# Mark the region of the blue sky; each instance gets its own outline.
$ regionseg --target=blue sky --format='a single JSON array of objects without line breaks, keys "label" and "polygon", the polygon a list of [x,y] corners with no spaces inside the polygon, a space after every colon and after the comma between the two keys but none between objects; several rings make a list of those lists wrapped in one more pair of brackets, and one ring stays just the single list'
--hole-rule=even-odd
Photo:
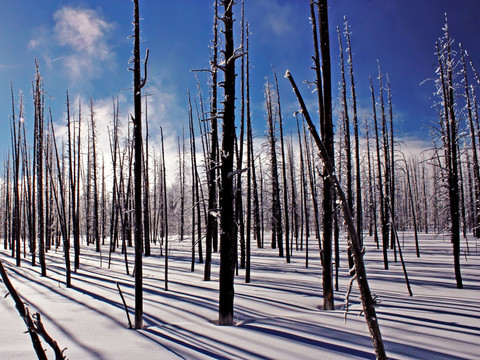
[{"label": "blue sky", "polygon": [[[31,83],[34,73],[34,57],[38,58],[54,120],[58,124],[65,122],[65,92],[69,90],[71,97],[84,101],[93,96],[97,116],[106,118],[99,121],[99,133],[104,133],[110,120],[112,97],[120,96],[123,120],[127,118],[131,101],[132,74],[127,70],[132,46],[131,34],[132,2],[128,0],[39,1],[18,0],[1,3],[0,8],[0,120],[4,131],[0,132],[0,153],[5,153],[10,147],[8,123],[11,112],[10,85],[12,80],[17,102],[19,90],[23,90],[26,103],[26,127],[32,127]],[[368,76],[377,74],[377,59],[381,61],[383,72],[390,74],[397,131],[400,135],[428,140],[428,125],[435,117],[431,98],[433,83],[420,84],[423,80],[433,77],[436,64],[434,43],[442,34],[444,12],[448,14],[451,36],[468,50],[475,64],[480,68],[480,49],[478,45],[480,1],[472,0],[329,0],[333,73],[333,86],[336,91],[339,78],[336,26],[343,28],[343,16],[347,17],[350,25],[360,116],[365,108],[370,113],[370,104]],[[187,89],[195,93],[196,85],[192,69],[205,68],[208,64],[214,0],[180,0],[172,1],[142,0],[141,5],[143,49],[150,48],[149,81],[145,89],[150,93],[149,108],[152,133],[162,125],[167,137],[175,138],[182,121],[186,121]],[[272,77],[271,64],[275,66],[279,77],[283,110],[287,129],[293,124],[290,116],[298,107],[287,81],[282,78],[285,70],[289,68],[297,81],[313,80],[312,61],[312,47],[308,0],[244,0],[251,33],[251,85],[253,117],[257,134],[262,134],[265,128],[262,92],[266,76]],[[239,20],[240,8],[238,4],[234,10]],[[202,84],[206,83],[206,75],[199,75]],[[303,92],[306,96],[310,91],[303,85]]]}]

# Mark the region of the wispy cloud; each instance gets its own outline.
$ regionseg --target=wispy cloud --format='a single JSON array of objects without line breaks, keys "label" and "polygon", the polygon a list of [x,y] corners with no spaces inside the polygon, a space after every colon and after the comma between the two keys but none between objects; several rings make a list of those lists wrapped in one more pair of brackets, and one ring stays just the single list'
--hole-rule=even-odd
[{"label": "wispy cloud", "polygon": [[42,51],[43,56],[49,58],[48,64],[57,61],[62,64],[67,76],[72,80],[85,79],[98,77],[102,71],[113,59],[114,55],[108,40],[114,25],[103,18],[103,14],[98,10],[65,6],[53,14],[55,24],[52,29],[39,29],[38,35],[29,41],[29,48]]},{"label": "wispy cloud", "polygon": [[290,3],[281,3],[277,0],[259,0],[251,4],[256,8],[254,13],[262,14],[263,21],[262,22],[262,26],[274,35],[280,37],[294,33],[295,27],[292,21],[292,13],[294,10]]}]

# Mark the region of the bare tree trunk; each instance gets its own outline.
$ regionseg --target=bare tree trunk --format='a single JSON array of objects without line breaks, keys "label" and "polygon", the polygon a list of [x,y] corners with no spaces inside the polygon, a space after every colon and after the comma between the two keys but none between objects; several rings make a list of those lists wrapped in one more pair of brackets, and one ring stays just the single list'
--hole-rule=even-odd
[{"label": "bare tree trunk", "polygon": [[302,225],[301,229],[302,229],[301,239],[300,250],[303,250],[303,230],[305,227],[305,243],[306,247],[305,260],[305,267],[308,268],[308,243],[310,231],[309,219],[308,198],[308,186],[306,177],[305,172],[305,164],[303,156],[304,152],[302,144],[302,138],[300,130],[299,121],[297,116],[297,129],[299,145],[300,165],[301,182],[302,196],[302,222],[301,220]]},{"label": "bare tree trunk", "polygon": [[[348,204],[352,213],[354,212],[353,204],[352,181],[352,163],[350,131],[349,113],[347,99],[346,81],[345,78],[344,61],[343,48],[341,40],[341,33],[339,27],[337,27],[338,38],[340,54],[341,80],[342,85],[341,90],[341,101],[343,110],[342,115],[343,119],[344,139],[346,167],[346,193]],[[348,251],[348,262],[350,270],[352,273],[354,264],[350,248]]]},{"label": "bare tree trunk", "polygon": [[[326,150],[326,155],[332,160],[330,171],[334,171],[334,138],[332,118],[331,77],[330,51],[329,38],[328,11],[327,0],[320,0],[318,4],[318,14],[320,26],[319,31],[320,47],[322,59],[323,93],[323,109],[319,109],[321,116],[322,137]],[[324,306],[324,310],[334,310],[334,304],[332,268],[332,240],[334,185],[330,176],[326,177],[324,181],[323,194],[323,217],[322,221],[323,229],[323,284]]]},{"label": "bare tree trunk", "polygon": [[[367,278],[366,270],[364,264],[362,250],[353,219],[348,206],[347,200],[337,177],[336,177],[334,168],[329,156],[328,151],[323,142],[320,138],[310,117],[304,102],[292,77],[289,71],[287,70],[286,76],[290,81],[300,104],[301,109],[319,151],[327,173],[332,182],[340,202],[351,240],[348,246],[352,248],[352,254],[354,258],[356,277],[365,318],[371,335],[373,346],[377,359],[387,359],[375,309],[375,301],[371,294]],[[327,11],[327,5],[325,0],[322,0],[320,4],[322,11]]]},{"label": "bare tree trunk", "polygon": [[457,288],[463,288],[463,285],[460,268],[460,225],[459,202],[459,190],[458,167],[457,144],[458,140],[457,135],[457,122],[454,108],[453,67],[451,56],[450,40],[448,30],[448,26],[446,23],[445,28],[446,41],[445,39],[444,49],[440,50],[440,46],[437,42],[437,52],[439,64],[440,78],[440,84],[442,91],[444,110],[444,127],[446,131],[446,136],[444,141],[445,157],[448,174],[447,180],[448,184],[451,225],[451,241],[453,245],[454,267]]},{"label": "bare tree trunk", "polygon": [[93,233],[94,241],[96,245],[96,252],[100,252],[101,248],[99,232],[99,205],[98,192],[97,165],[96,142],[96,124],[95,115],[93,109],[93,101],[90,97],[90,105],[91,127],[92,161],[93,187]]},{"label": "bare tree trunk", "polygon": [[275,81],[276,94],[277,100],[278,114],[280,137],[280,141],[282,161],[283,192],[284,208],[285,239],[286,261],[288,263],[290,263],[290,250],[289,237],[290,231],[289,210],[288,193],[288,189],[286,163],[285,151],[284,147],[283,124],[282,114],[281,111],[280,96],[277,77],[275,69],[273,69]]},{"label": "bare tree trunk", "polygon": [[225,96],[224,102],[221,177],[220,199],[221,209],[220,264],[219,320],[219,325],[233,325],[233,321],[234,309],[233,305],[234,295],[234,274],[235,254],[234,219],[233,168],[234,145],[235,139],[235,62],[233,28],[233,14],[232,9],[234,4],[234,0],[222,0],[221,2],[224,6],[224,14],[222,18],[224,24],[225,46],[224,54],[225,58],[224,72],[225,76],[223,84]]},{"label": "bare tree trunk", "polygon": [[275,125],[273,104],[272,103],[272,91],[267,80],[265,92],[266,104],[267,111],[268,133],[270,149],[270,164],[271,170],[272,192],[272,215],[271,219],[272,223],[272,240],[271,245],[274,250],[278,246],[280,258],[284,256],[283,245],[283,239],[282,220],[280,198],[280,192],[278,176],[278,170],[276,150]]},{"label": "bare tree trunk", "polygon": [[163,178],[163,187],[160,191],[162,192],[164,201],[164,209],[165,219],[164,224],[165,246],[165,280],[164,278],[165,284],[165,290],[168,291],[168,259],[169,255],[168,250],[169,252],[168,244],[169,246],[168,239],[168,205],[167,196],[166,175],[165,156],[164,145],[163,134],[163,130],[164,129],[160,128],[161,134],[161,144],[162,156]]},{"label": "bare tree trunk", "polygon": [[254,172],[253,145],[250,108],[250,92],[249,69],[249,27],[247,21],[246,26],[246,67],[245,71],[246,81],[246,112],[247,140],[247,211],[246,234],[246,261],[245,282],[250,284],[251,260],[251,234],[252,212],[252,172]]},{"label": "bare tree trunk", "polygon": [[382,235],[382,244],[384,265],[384,269],[388,271],[388,258],[387,254],[388,248],[388,224],[386,218],[386,214],[383,184],[381,164],[380,149],[380,143],[379,138],[378,125],[376,113],[376,105],[373,84],[370,76],[370,86],[372,97],[373,118],[374,122],[375,130],[376,147],[377,163],[378,188],[379,192],[380,212]]},{"label": "bare tree trunk", "polygon": [[478,155],[477,151],[478,151],[473,120],[472,104],[471,102],[470,91],[468,83],[467,71],[465,57],[465,53],[462,48],[460,48],[462,56],[462,62],[464,78],[465,92],[465,97],[467,102],[467,106],[468,122],[469,126],[472,149],[473,165],[474,194],[475,202],[475,218],[473,222],[474,230],[474,236],[478,238],[480,237],[480,169]]},{"label": "bare tree trunk", "polygon": [[142,220],[143,215],[142,206],[142,148],[142,123],[141,118],[142,114],[141,103],[141,90],[146,83],[147,75],[147,71],[148,49],[145,61],[145,77],[141,78],[140,40],[140,22],[138,0],[134,0],[134,53],[133,57],[134,69],[134,117],[132,117],[134,128],[134,151],[135,157],[134,166],[135,182],[134,186],[135,192],[134,202],[135,206],[135,229],[134,233],[135,253],[135,329],[143,329],[143,284],[142,279],[143,275],[142,254],[143,235]]},{"label": "bare tree trunk", "polygon": [[148,143],[149,139],[148,124],[148,94],[146,94],[145,99],[145,133],[146,131],[145,140],[145,152],[143,164],[144,164],[144,191],[143,204],[144,212],[143,216],[144,228],[144,250],[145,256],[151,256],[150,241],[150,208],[149,203],[150,199],[149,182],[149,148]]},{"label": "bare tree trunk", "polygon": [[71,277],[70,254],[70,241],[67,228],[67,217],[65,199],[64,181],[62,175],[62,169],[60,163],[60,159],[57,148],[52,116],[50,112],[50,120],[52,137],[56,158],[57,167],[58,189],[55,188],[54,181],[53,170],[51,164],[47,164],[49,165],[50,178],[52,182],[52,186],[56,204],[63,242],[63,246],[65,261],[66,281],[66,285],[69,289],[71,286]]},{"label": "bare tree trunk", "polygon": [[353,120],[355,149],[355,167],[356,179],[355,190],[356,194],[355,198],[356,202],[356,220],[357,232],[362,245],[363,245],[363,219],[361,179],[360,160],[359,135],[358,126],[357,104],[355,86],[353,66],[352,52],[349,27],[347,22],[345,19],[345,33],[347,40],[347,46],[349,70],[350,74],[353,116]]},{"label": "bare tree trunk", "polygon": [[208,170],[208,177],[209,185],[207,226],[206,235],[206,255],[204,273],[204,281],[210,281],[211,277],[211,259],[214,239],[217,235],[217,219],[216,215],[218,206],[217,199],[217,173],[218,157],[217,153],[218,143],[218,132],[217,119],[218,115],[217,102],[217,84],[218,40],[218,1],[215,0],[214,8],[213,45],[213,57],[211,63],[211,89],[212,93],[210,106],[211,108],[210,114],[211,118],[211,143]]}]

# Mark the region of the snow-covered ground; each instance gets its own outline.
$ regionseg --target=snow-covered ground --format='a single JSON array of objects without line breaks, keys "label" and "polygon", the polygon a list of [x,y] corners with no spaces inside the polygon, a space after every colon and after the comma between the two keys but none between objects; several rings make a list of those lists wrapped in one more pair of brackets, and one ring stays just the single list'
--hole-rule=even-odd
[{"label": "snow-covered ground", "polygon": [[[350,299],[351,307],[345,323],[344,297],[348,283],[345,251],[342,251],[339,291],[335,293],[337,311],[322,311],[322,285],[319,255],[312,241],[309,268],[305,268],[305,252],[295,252],[290,265],[277,256],[277,250],[255,248],[252,252],[252,283],[244,284],[244,270],[240,269],[235,286],[235,316],[238,326],[224,327],[215,325],[218,308],[218,254],[214,254],[212,281],[203,282],[203,264],[195,263],[195,272],[190,273],[190,255],[187,240],[182,243],[173,240],[169,260],[169,291],[164,291],[164,258],[159,256],[159,246],[154,247],[152,256],[144,259],[144,330],[128,330],[126,314],[116,285],[118,281],[125,296],[133,320],[133,277],[125,274],[123,254],[113,254],[111,269],[107,268],[108,257],[107,246],[103,246],[102,261],[93,247],[82,246],[81,269],[72,276],[72,289],[65,288],[62,251],[48,252],[48,278],[40,278],[38,266],[32,268],[26,259],[18,269],[8,252],[1,250],[0,255],[13,284],[32,312],[41,312],[46,329],[65,351],[68,359],[201,359],[212,358],[235,359],[364,359],[375,358],[364,317],[359,314],[360,307],[356,285]],[[453,271],[452,247],[446,236],[420,235],[421,257],[416,259],[412,233],[400,234],[414,297],[408,295],[400,262],[393,263],[393,251],[389,252],[390,270],[383,270],[382,252],[376,249],[371,238],[364,240],[367,248],[365,258],[371,290],[379,297],[378,317],[388,356],[397,359],[474,359],[480,357],[480,243],[470,237],[470,255],[462,258],[463,290],[456,289]],[[3,298],[7,291],[2,282],[0,286],[0,359],[32,359],[36,357],[24,324],[17,312],[11,297]],[[133,268],[133,249],[129,249],[130,273]],[[462,238],[462,255],[467,250]]]}]

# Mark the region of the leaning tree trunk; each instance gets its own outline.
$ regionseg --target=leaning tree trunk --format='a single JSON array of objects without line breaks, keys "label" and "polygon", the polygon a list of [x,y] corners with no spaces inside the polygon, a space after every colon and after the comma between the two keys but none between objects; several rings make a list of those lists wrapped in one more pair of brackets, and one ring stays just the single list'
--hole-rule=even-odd
[{"label": "leaning tree trunk", "polygon": [[[320,138],[312,121],[302,97],[289,71],[287,70],[286,76],[290,81],[297,97],[303,114],[316,144],[325,167],[326,172],[331,180],[334,189],[339,199],[350,237],[349,247],[351,248],[355,264],[356,277],[362,303],[363,311],[370,333],[372,340],[373,346],[377,359],[386,360],[387,356],[385,350],[375,309],[376,304],[369,287],[365,266],[363,260],[363,254],[353,218],[348,205],[345,195],[336,175],[335,170],[324,143]],[[323,11],[327,12],[327,4],[326,0],[322,0],[321,5]]]}]

